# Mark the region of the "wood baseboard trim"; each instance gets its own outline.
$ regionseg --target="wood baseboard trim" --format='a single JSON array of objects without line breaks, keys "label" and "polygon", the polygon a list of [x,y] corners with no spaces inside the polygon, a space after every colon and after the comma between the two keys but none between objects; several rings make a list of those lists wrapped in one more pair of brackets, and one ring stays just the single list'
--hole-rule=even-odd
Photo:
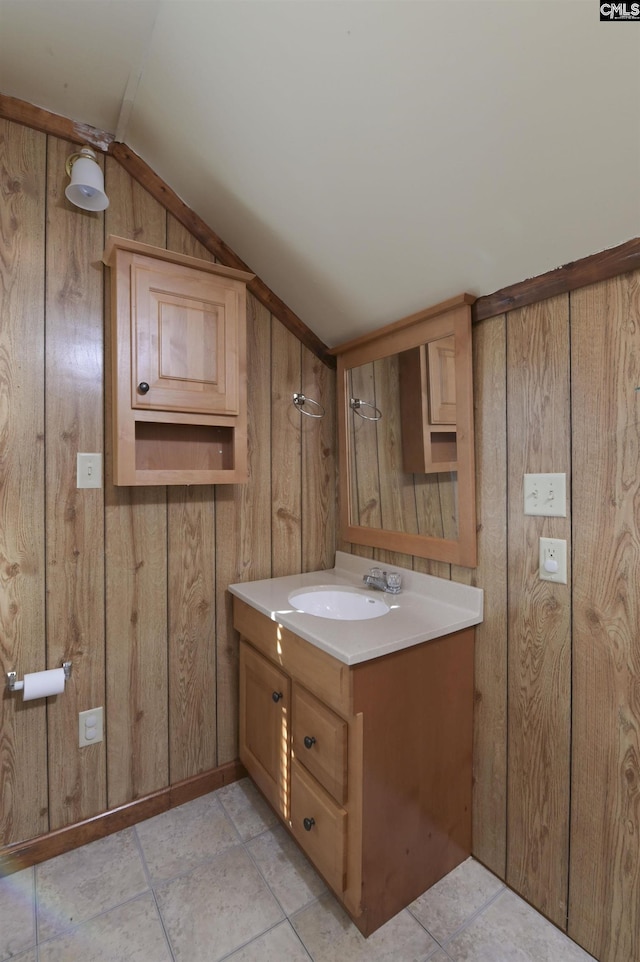
[{"label": "wood baseboard trim", "polygon": [[0,878],[29,867],[131,826],[150,817],[155,816],[247,776],[241,761],[237,760],[167,787],[149,795],[82,821],[35,838],[14,844],[0,850]]}]

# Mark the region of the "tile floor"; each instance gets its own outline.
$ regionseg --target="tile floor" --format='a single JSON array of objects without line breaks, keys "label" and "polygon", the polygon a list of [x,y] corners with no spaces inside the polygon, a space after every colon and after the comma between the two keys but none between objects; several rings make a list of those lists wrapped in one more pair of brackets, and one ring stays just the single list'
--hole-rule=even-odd
[{"label": "tile floor", "polygon": [[216,962],[492,962],[585,962],[592,958],[518,898],[476,861],[469,859],[365,941],[282,828],[250,782],[245,779],[123,831],[0,880],[0,962]]}]

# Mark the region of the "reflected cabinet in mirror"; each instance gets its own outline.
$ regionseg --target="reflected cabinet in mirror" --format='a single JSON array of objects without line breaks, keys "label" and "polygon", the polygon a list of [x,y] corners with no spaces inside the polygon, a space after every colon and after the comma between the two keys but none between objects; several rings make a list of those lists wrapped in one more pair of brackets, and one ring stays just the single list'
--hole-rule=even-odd
[{"label": "reflected cabinet in mirror", "polygon": [[347,541],[470,567],[476,566],[476,535],[471,327],[472,296],[464,294],[333,349],[338,364],[339,453],[341,514],[341,536]]}]

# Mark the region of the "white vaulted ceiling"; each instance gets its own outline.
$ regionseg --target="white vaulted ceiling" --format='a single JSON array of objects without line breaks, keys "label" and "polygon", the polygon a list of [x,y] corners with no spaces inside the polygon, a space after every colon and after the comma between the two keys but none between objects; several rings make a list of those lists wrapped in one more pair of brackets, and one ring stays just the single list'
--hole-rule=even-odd
[{"label": "white vaulted ceiling", "polygon": [[112,133],[138,153],[326,344],[330,346],[464,291],[480,296],[640,235],[640,26],[629,23],[600,23],[598,0],[287,0],[47,0],[0,0],[0,92]]}]

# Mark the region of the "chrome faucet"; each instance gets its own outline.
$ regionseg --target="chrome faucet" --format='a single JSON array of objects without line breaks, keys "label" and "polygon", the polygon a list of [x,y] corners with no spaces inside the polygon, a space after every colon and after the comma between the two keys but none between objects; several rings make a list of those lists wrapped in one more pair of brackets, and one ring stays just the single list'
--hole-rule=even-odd
[{"label": "chrome faucet", "polygon": [[401,575],[396,572],[386,572],[377,567],[373,567],[363,578],[365,585],[374,589],[396,594],[401,593]]}]

